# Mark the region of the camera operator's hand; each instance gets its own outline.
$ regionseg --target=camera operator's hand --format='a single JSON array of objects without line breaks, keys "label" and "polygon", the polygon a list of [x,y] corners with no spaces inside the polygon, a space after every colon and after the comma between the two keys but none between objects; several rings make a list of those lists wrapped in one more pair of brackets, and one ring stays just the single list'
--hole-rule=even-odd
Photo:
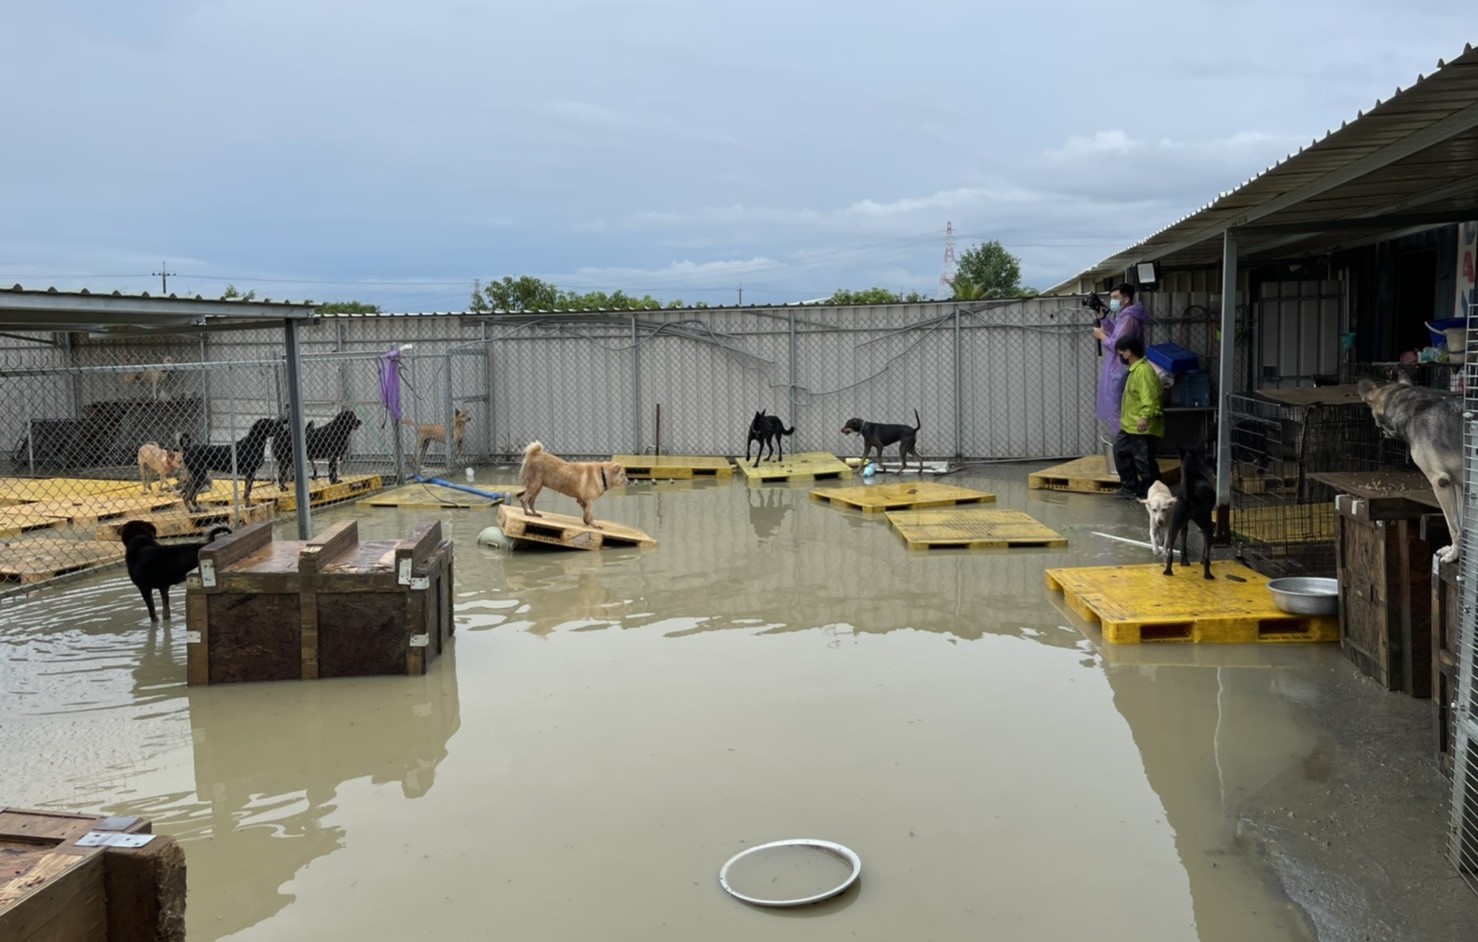
[{"label": "camera operator's hand", "polygon": [[1092,331],[1092,333],[1096,340],[1102,342],[1107,340],[1107,335],[1101,326],[1095,326]]}]

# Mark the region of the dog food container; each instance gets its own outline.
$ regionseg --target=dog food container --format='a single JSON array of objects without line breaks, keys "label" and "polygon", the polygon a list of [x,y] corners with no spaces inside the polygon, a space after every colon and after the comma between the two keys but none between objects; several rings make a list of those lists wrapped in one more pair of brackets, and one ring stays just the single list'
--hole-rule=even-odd
[{"label": "dog food container", "polygon": [[1274,603],[1280,610],[1290,614],[1333,615],[1338,611],[1338,580],[1330,578],[1292,577],[1275,579],[1268,582],[1267,586],[1273,597]]}]

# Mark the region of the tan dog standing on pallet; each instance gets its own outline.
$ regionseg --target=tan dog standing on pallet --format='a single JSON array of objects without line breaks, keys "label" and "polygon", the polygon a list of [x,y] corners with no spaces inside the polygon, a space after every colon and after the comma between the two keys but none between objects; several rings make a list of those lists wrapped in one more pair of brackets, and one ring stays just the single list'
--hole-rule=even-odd
[{"label": "tan dog standing on pallet", "polygon": [[[417,464],[423,463],[426,451],[432,442],[446,443],[445,423],[414,423],[406,419],[402,419],[402,424],[416,428],[417,437]],[[453,419],[453,446],[455,455],[461,453],[465,435],[465,428],[471,417],[471,413],[455,407]],[[449,452],[448,461],[453,457]]]},{"label": "tan dog standing on pallet", "polygon": [[157,483],[157,490],[162,490],[165,485],[165,479],[171,476],[178,476],[183,466],[183,458],[180,452],[167,450],[152,440],[140,446],[137,455],[138,466],[144,492],[148,494],[151,474]]},{"label": "tan dog standing on pallet", "polygon": [[612,487],[625,486],[628,482],[623,465],[615,462],[568,462],[544,450],[542,443],[534,441],[525,448],[520,473],[525,490],[520,499],[522,510],[531,517],[541,516],[534,508],[534,503],[541,490],[545,487],[574,498],[583,510],[583,524],[594,529],[604,529],[593,521],[592,510],[595,500]]}]

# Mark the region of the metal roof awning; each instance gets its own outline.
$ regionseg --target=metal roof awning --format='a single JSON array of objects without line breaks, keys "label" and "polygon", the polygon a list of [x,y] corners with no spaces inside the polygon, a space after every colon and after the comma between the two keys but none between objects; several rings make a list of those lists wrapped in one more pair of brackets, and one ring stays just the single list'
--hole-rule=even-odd
[{"label": "metal roof awning", "polygon": [[105,333],[208,331],[270,328],[281,326],[283,321],[305,321],[315,319],[314,307],[309,303],[212,300],[195,297],[132,295],[115,292],[107,294],[27,289],[17,285],[0,289],[0,330],[21,331],[75,331]]},{"label": "metal roof awning", "polygon": [[1469,45],[1463,54],[1372,108],[1191,215],[1050,289],[1047,293],[1073,293],[1102,278],[1116,278],[1138,263],[1158,262],[1162,271],[1214,267],[1222,261],[1222,237],[1229,229],[1236,234],[1240,262],[1245,265],[1319,257],[1437,225],[1478,219],[1478,53]]}]

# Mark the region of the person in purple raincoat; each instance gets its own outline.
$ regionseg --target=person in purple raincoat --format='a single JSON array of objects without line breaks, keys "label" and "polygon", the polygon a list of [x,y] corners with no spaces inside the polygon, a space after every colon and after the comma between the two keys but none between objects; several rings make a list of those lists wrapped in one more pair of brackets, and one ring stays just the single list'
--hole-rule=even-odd
[{"label": "person in purple raincoat", "polygon": [[1148,316],[1141,305],[1134,301],[1135,288],[1127,283],[1122,283],[1110,293],[1109,311],[1093,329],[1093,336],[1103,344],[1104,352],[1096,397],[1095,418],[1107,424],[1111,435],[1117,432],[1120,420],[1121,404],[1128,368],[1114,352],[1116,342],[1123,337],[1138,336],[1148,346]]}]

